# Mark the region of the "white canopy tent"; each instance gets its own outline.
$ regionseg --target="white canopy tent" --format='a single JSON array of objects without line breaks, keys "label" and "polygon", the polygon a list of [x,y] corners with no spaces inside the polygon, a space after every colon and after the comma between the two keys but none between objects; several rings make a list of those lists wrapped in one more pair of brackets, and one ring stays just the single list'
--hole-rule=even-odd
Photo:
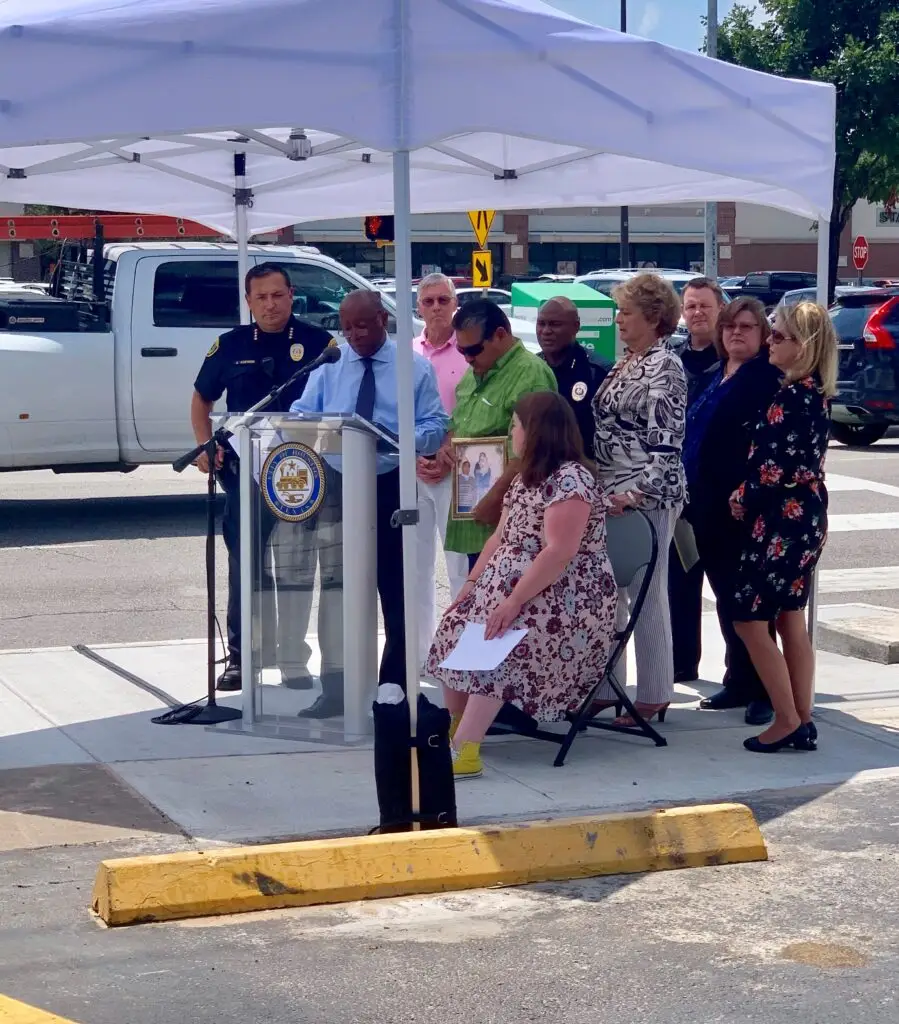
[{"label": "white canopy tent", "polygon": [[[587,24],[560,13],[541,0],[139,0],[111,6],[107,0],[7,0],[0,8],[0,199],[185,215],[228,231],[244,242],[246,234],[313,218],[395,212],[399,355],[398,361],[402,507],[416,508],[412,401],[410,212],[727,200],[763,203],[819,219],[819,287],[826,288],[828,220],[833,199],[835,92],[831,86],[776,78]],[[413,716],[417,667],[415,603],[407,600],[407,660]],[[404,530],[404,574],[408,594],[413,592],[415,550],[410,531]],[[235,181],[233,153],[246,153],[246,179]],[[304,141],[277,125],[315,126]]]}]

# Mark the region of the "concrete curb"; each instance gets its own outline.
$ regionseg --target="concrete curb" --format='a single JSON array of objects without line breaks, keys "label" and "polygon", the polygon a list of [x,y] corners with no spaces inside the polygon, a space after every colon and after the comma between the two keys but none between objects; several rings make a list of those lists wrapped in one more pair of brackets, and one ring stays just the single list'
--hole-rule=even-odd
[{"label": "concrete curb", "polygon": [[0,994],[0,1024],[73,1024],[68,1020],[4,996]]},{"label": "concrete curb", "polygon": [[751,810],[740,804],[721,804],[496,826],[370,836],[110,860],[100,863],[93,893],[93,910],[107,924],[113,926],[215,915],[595,876],[767,860],[766,846]]}]

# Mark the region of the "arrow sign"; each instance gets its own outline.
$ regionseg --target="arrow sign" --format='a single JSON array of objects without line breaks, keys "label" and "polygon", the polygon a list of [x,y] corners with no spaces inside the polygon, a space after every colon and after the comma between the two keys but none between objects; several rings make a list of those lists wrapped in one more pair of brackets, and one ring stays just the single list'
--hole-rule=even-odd
[{"label": "arrow sign", "polygon": [[492,283],[492,253],[488,250],[474,251],[472,259],[472,278],[474,287],[481,288],[489,288]]},{"label": "arrow sign", "polygon": [[478,243],[479,249],[484,250],[495,218],[495,210],[478,210],[468,212],[470,222]]}]

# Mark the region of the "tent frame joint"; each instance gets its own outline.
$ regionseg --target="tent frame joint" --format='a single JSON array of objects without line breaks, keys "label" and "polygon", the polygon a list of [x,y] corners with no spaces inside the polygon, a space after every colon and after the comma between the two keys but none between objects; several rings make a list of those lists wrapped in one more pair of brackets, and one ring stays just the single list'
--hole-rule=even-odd
[{"label": "tent frame joint", "polygon": [[494,175],[494,180],[498,181],[507,180],[518,180],[518,173],[516,169],[511,169],[507,168],[502,170],[502,172]]},{"label": "tent frame joint", "polygon": [[252,208],[254,204],[254,191],[250,188],[236,188],[234,191],[234,200],[235,206]]}]

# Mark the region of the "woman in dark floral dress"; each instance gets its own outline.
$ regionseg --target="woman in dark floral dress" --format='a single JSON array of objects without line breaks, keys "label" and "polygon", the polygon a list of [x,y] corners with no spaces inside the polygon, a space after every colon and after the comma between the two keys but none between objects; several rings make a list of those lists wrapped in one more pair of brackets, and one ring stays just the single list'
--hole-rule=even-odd
[{"label": "woman in dark floral dress", "polygon": [[[512,444],[520,459],[520,470],[503,499],[503,515],[459,594],[442,619],[427,662],[427,672],[443,683],[445,703],[452,716],[451,730],[455,778],[472,778],[481,775],[480,743],[504,703],[510,703],[539,721],[562,720],[569,709],[577,707],[605,668],[614,629],[617,589],[606,549],[605,500],[584,457],[580,431],[570,405],[554,391],[528,394],[517,402],[512,427]],[[485,639],[500,636],[509,628],[528,628],[528,633],[497,668],[491,671],[455,671],[440,668],[468,622],[485,624]]]},{"label": "woman in dark floral dress", "polygon": [[[813,303],[807,302],[779,310],[770,341],[770,362],[784,373],[783,385],[756,428],[750,448],[746,479],[731,497],[732,514],[744,525],[741,559],[731,608],[736,630],[746,646],[774,707],[775,720],[764,733],[746,740],[743,746],[755,752],[774,752],[789,745],[802,750],[816,750],[817,729],[811,722],[814,656],[804,614],[809,598],[812,574],[825,544],[827,532],[827,495],[824,483],[824,464],[830,427],[828,401],[836,392],[837,342],[827,310]],[[767,623],[774,619],[784,649],[782,654],[768,632]]]}]

